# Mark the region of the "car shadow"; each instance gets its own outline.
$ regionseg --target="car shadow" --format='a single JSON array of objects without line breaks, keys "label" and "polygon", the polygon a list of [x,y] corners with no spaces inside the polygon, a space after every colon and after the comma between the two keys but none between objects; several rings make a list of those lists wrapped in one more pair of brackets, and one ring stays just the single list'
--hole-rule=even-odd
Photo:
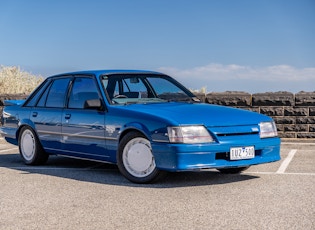
[{"label": "car shadow", "polygon": [[184,187],[199,186],[235,183],[260,178],[256,176],[244,174],[222,174],[215,170],[194,171],[194,172],[186,171],[188,172],[174,172],[168,173],[162,178],[154,183],[148,184],[135,184],[129,181],[121,175],[116,165],[82,160],[57,156],[50,156],[47,164],[40,166],[29,166],[24,164],[19,154],[0,154],[0,167],[20,171],[21,174],[38,174],[51,176],[81,181],[104,184],[133,187],[154,188],[167,188]]}]

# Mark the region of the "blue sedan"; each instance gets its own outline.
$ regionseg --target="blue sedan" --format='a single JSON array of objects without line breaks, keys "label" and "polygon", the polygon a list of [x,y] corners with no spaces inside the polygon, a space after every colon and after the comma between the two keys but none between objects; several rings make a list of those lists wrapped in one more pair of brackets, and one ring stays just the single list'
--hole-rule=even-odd
[{"label": "blue sedan", "polygon": [[62,74],[49,77],[24,101],[7,101],[2,116],[2,126],[0,133],[8,142],[18,145],[21,157],[27,165],[37,165],[44,164],[52,154],[117,164],[120,171],[128,180],[137,183],[148,183],[156,180],[168,171],[177,171],[198,170],[214,168],[223,173],[238,173],[253,165],[277,161],[280,159],[280,140],[277,136],[277,130],[275,124],[271,118],[254,112],[203,103],[187,89],[171,77],[159,72],[131,70],[103,70],[99,71],[84,71]]}]

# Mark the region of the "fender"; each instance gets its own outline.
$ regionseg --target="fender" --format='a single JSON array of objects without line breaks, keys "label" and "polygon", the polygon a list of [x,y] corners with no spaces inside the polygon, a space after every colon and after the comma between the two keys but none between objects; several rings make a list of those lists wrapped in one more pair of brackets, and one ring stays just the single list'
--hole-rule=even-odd
[{"label": "fender", "polygon": [[130,122],[132,123],[128,123],[123,126],[120,132],[118,139],[120,141],[122,138],[128,131],[135,130],[141,133],[151,142],[152,142],[152,139],[151,134],[148,128],[144,125],[140,123],[136,122]]}]

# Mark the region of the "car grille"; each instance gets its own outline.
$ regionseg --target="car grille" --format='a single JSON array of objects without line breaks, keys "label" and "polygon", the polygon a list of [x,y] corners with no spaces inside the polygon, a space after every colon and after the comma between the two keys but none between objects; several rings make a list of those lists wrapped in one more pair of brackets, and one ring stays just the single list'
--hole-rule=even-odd
[{"label": "car grille", "polygon": [[255,135],[259,134],[259,130],[258,125],[249,125],[251,126],[245,125],[247,126],[236,126],[218,127],[208,127],[208,130],[212,133],[218,137],[237,136],[251,135]]},{"label": "car grille", "polygon": [[223,133],[215,134],[220,137],[221,136],[234,136],[249,135],[254,135],[258,133],[259,132],[251,132],[245,133],[246,132],[242,133]]}]

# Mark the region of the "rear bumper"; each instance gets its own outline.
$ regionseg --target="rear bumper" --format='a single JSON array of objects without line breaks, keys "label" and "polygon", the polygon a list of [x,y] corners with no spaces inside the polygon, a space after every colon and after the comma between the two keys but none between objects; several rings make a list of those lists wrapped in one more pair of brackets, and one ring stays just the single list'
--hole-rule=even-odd
[{"label": "rear bumper", "polygon": [[1,127],[0,130],[0,137],[2,137],[8,142],[12,144],[17,145],[18,141],[16,135],[17,129],[15,128],[5,127]]},{"label": "rear bumper", "polygon": [[[228,143],[224,144],[220,143],[194,145],[180,144],[171,144],[153,143],[152,147],[157,167],[160,169],[168,171],[185,171],[206,169],[215,168],[219,168],[242,167],[266,163],[272,162],[280,160],[280,138],[269,138],[253,143],[248,142],[238,143]],[[229,153],[231,147],[244,147],[247,146],[255,146],[255,157],[251,159],[241,160],[230,160]]]}]

